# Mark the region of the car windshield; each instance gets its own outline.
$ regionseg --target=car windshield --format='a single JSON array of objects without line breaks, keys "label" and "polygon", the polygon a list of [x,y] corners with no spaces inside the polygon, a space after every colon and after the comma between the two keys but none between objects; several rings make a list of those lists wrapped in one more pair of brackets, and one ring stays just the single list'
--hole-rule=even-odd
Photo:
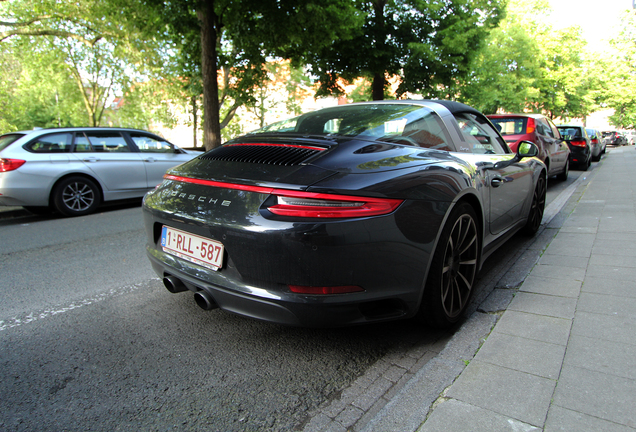
[{"label": "car windshield", "polygon": [[365,139],[379,140],[439,149],[449,150],[448,144],[450,140],[447,136],[441,120],[435,112],[428,108],[420,105],[398,104],[367,104],[332,107],[324,109],[270,125],[252,132],[249,134],[269,133],[296,134],[355,137]]},{"label": "car windshield", "polygon": [[2,150],[9,146],[9,145],[17,140],[23,136],[25,136],[22,134],[7,134],[0,136],[0,150]]},{"label": "car windshield", "polygon": [[526,130],[526,126],[527,120],[526,118],[489,118],[493,124],[499,131],[503,136],[510,135],[515,135],[524,134]]}]

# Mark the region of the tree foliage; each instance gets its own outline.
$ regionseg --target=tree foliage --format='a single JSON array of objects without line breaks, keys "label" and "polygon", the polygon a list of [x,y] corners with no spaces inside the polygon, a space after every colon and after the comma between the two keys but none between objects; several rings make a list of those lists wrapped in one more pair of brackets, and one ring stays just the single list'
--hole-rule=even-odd
[{"label": "tree foliage", "polygon": [[612,124],[620,129],[636,129],[636,15],[632,10],[622,14],[620,34],[611,41],[614,52],[610,55],[599,79],[601,83],[599,92],[602,100],[608,108],[612,108],[614,112],[609,119]]},{"label": "tree foliage", "polygon": [[589,93],[592,82],[584,56],[585,46],[579,26],[556,31],[544,18],[552,12],[546,0],[535,0],[531,2],[517,0],[509,3],[506,17],[497,29],[492,32],[474,59],[470,78],[461,84],[458,99],[488,113],[530,111],[543,113],[550,117],[585,117],[595,105]]},{"label": "tree foliage", "polygon": [[446,1],[400,0],[358,0],[353,3],[364,20],[361,26],[353,28],[353,36],[349,39],[336,40],[331,44],[321,49],[308,52],[307,60],[313,74],[318,76],[320,84],[319,94],[342,94],[341,78],[348,83],[359,77],[365,77],[372,82],[371,97],[375,100],[383,99],[389,77],[398,76],[401,80],[396,94],[419,93],[431,97],[444,96],[456,80],[468,74],[473,54],[500,18],[503,0],[450,0]]}]

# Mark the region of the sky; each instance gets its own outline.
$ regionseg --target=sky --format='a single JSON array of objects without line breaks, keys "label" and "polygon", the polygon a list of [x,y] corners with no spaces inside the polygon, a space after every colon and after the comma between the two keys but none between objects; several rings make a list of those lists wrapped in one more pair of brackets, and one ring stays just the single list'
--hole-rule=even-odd
[{"label": "sky", "polygon": [[613,26],[619,22],[622,12],[628,9],[632,9],[632,0],[549,0],[554,11],[553,16],[553,25],[555,28],[566,27],[577,25],[581,26],[583,30],[583,35],[588,42],[589,48],[595,51],[600,52],[604,51],[607,46],[607,40],[614,36],[616,30]]}]

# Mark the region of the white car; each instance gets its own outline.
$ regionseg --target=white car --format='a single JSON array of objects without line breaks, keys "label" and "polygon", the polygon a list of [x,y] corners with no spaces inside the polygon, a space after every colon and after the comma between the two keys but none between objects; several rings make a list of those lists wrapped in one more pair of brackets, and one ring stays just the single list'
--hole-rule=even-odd
[{"label": "white car", "polygon": [[189,160],[200,152],[183,150],[156,135],[141,130],[117,128],[60,128],[56,129],[42,129],[8,133],[0,136],[0,206],[22,206],[35,213],[43,213],[56,210],[67,216],[79,216],[94,212],[101,202],[107,201],[141,197],[161,183],[166,170]]}]

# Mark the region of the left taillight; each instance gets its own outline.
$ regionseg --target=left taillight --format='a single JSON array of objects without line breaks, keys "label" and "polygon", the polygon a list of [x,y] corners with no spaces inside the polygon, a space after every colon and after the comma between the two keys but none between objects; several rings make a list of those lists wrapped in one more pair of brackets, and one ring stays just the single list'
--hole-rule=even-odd
[{"label": "left taillight", "polygon": [[325,194],[291,191],[275,190],[271,193],[276,196],[276,204],[266,207],[271,213],[281,216],[308,218],[352,218],[384,215],[393,212],[404,201],[397,199],[375,198]]},{"label": "left taillight", "polygon": [[5,172],[12,171],[18,168],[23,165],[26,161],[17,159],[0,158],[0,172]]},{"label": "left taillight", "polygon": [[586,147],[586,145],[587,145],[585,140],[573,140],[569,142],[574,146],[581,147]]}]

